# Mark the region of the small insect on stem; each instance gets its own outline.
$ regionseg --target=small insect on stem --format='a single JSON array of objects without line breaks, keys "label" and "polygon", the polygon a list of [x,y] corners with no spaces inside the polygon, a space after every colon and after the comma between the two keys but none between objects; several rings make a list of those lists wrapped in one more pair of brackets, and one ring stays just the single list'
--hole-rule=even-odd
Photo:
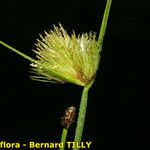
[{"label": "small insect on stem", "polygon": [[65,128],[67,129],[70,128],[71,125],[73,124],[75,117],[76,108],[73,106],[67,108],[63,117],[61,117],[61,125]]}]

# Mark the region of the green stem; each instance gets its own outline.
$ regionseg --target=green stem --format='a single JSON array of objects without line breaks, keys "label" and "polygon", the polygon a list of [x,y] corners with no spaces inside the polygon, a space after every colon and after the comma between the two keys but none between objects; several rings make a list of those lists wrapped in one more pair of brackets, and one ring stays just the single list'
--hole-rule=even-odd
[{"label": "green stem", "polygon": [[103,42],[103,41],[106,29],[109,15],[110,10],[111,6],[112,0],[107,0],[106,6],[104,12],[103,18],[100,30],[98,39],[100,46]]},{"label": "green stem", "polygon": [[[77,124],[75,135],[75,137],[74,141],[77,142],[81,142],[82,138],[82,136],[84,125],[86,112],[88,97],[88,92],[93,83],[93,82],[87,86],[84,87],[81,99],[80,107],[79,112]],[[107,25],[108,19],[109,14],[112,1],[113,0],[107,0],[107,1],[104,13],[102,22],[99,35],[98,40],[99,43],[102,49],[102,46],[101,46],[103,42],[104,37]],[[78,148],[74,148],[74,150],[78,150]]]},{"label": "green stem", "polygon": [[23,53],[16,49],[5,43],[1,41],[0,40],[0,44],[9,49],[18,54],[24,58],[34,63],[37,63],[35,62],[37,61],[32,58]]},{"label": "green stem", "polygon": [[65,149],[65,145],[68,131],[68,129],[64,128],[63,129],[61,138],[61,142],[63,142],[63,146],[64,144],[63,148],[58,149],[60,150],[64,150]]},{"label": "green stem", "polygon": [[[93,80],[91,83],[84,87],[82,94],[81,101],[80,105],[78,118],[77,125],[75,133],[75,136],[74,141],[77,142],[81,142],[82,136],[84,125],[86,112],[88,97],[88,92],[93,83]],[[74,148],[74,150],[76,150],[79,148]]]}]

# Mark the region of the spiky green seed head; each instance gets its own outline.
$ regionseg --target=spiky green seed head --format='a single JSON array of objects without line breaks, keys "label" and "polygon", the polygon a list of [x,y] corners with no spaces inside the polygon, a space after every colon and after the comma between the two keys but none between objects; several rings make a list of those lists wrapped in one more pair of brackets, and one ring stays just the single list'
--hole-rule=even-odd
[{"label": "spiky green seed head", "polygon": [[49,32],[45,32],[45,36],[40,35],[41,39],[42,40],[37,40],[36,46],[36,50],[32,50],[36,53],[37,60],[35,64],[31,63],[32,69],[36,75],[31,77],[33,78],[33,79],[42,81],[51,82],[59,82],[63,83],[68,82],[76,84],[81,86],[85,86],[89,83],[94,80],[98,67],[100,56],[100,46],[101,46],[97,40],[96,39],[96,34],[91,32],[88,35],[87,33],[76,36],[74,31],[70,37],[68,34],[60,24],[59,25],[58,27],[54,26],[54,29]]}]

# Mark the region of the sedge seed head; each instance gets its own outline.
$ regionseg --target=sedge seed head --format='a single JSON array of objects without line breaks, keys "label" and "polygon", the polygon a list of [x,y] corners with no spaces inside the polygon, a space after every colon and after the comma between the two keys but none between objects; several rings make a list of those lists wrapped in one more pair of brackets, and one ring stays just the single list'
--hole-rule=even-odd
[{"label": "sedge seed head", "polygon": [[50,32],[45,32],[44,36],[40,35],[41,40],[37,40],[36,46],[36,50],[32,50],[36,53],[37,62],[31,64],[32,69],[36,76],[32,76],[32,79],[48,82],[59,82],[63,83],[68,82],[76,84],[82,86],[84,86],[93,80],[95,76],[98,67],[100,56],[100,46],[101,46],[96,39],[96,34],[91,32],[88,35],[87,33],[76,36],[74,32],[69,36],[65,29],[63,28],[61,24],[58,25],[60,26],[54,26],[54,29],[49,31]]}]

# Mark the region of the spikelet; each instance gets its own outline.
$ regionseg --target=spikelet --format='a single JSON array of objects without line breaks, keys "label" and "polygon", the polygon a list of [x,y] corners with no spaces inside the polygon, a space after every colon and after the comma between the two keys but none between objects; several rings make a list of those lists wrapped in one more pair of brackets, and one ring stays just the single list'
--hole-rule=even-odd
[{"label": "spikelet", "polygon": [[82,86],[86,85],[94,79],[95,77],[99,62],[100,56],[100,45],[98,41],[96,39],[96,34],[91,32],[88,35],[87,33],[76,36],[74,32],[73,32],[71,36],[69,36],[62,26],[60,23],[58,27],[54,26],[54,30],[50,30],[49,33],[45,32],[45,36],[40,35],[41,40],[37,40],[36,46],[36,50],[32,50],[36,53],[37,62],[36,60],[36,63],[31,63],[32,69],[35,74],[32,78],[32,79],[41,81],[50,82],[59,82],[63,83],[68,82]]}]

